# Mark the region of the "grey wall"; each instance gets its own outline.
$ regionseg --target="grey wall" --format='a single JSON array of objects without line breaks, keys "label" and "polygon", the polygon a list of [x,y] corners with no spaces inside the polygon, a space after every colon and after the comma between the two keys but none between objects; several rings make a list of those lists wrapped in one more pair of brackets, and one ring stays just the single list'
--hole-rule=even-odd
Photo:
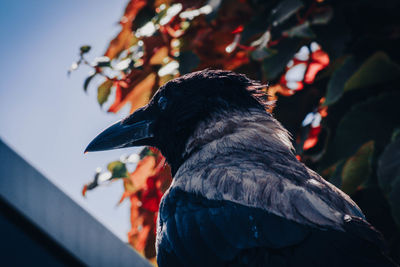
[{"label": "grey wall", "polygon": [[0,256],[1,254],[0,263],[1,266],[85,266],[85,264],[80,261],[42,231],[40,230],[27,219],[14,209],[0,197]]},{"label": "grey wall", "polygon": [[[40,251],[42,245],[45,252],[53,241],[59,248],[49,254],[56,252],[55,261],[72,260],[91,266],[151,266],[149,262],[137,254],[134,250],[119,239],[41,174],[0,140],[0,199],[4,206],[10,207],[3,209],[7,215],[11,209],[20,214],[15,216],[0,216],[0,224],[7,225],[8,229],[17,229],[18,235],[24,235],[24,229],[30,226],[15,226],[15,222],[26,219],[32,226],[49,238],[44,244],[37,245],[36,249]],[[41,239],[47,239],[39,234],[35,234],[35,238],[28,238],[34,243]],[[23,255],[29,241],[24,241],[21,245],[21,255]],[[0,242],[5,242],[4,235]],[[64,248],[66,253],[59,253]],[[49,259],[43,259],[45,263]]]}]

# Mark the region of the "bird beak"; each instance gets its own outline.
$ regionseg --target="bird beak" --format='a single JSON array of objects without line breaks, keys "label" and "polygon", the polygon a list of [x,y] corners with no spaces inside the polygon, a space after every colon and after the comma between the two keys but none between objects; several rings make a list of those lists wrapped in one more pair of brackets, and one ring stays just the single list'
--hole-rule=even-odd
[{"label": "bird beak", "polygon": [[108,150],[128,147],[137,146],[148,145],[152,145],[152,140],[154,136],[153,127],[153,119],[146,118],[148,114],[148,110],[142,108],[138,110],[130,116],[127,120],[123,120],[119,121],[107,128],[92,140],[85,150],[85,153],[88,152]]}]

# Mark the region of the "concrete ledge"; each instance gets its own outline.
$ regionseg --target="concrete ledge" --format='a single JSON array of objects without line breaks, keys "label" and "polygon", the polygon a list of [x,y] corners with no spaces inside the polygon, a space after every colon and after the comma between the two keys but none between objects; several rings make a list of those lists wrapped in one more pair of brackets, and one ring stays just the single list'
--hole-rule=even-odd
[{"label": "concrete ledge", "polygon": [[152,266],[149,262],[134,251],[131,247],[124,243],[53,184],[46,178],[12,150],[0,139],[0,197],[40,229],[59,245],[69,252],[81,262],[89,266]]}]

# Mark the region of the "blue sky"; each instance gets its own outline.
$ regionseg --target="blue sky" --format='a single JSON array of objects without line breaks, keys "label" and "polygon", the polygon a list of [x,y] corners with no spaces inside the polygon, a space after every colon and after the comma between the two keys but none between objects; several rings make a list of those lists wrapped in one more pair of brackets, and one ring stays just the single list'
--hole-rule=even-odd
[{"label": "blue sky", "polygon": [[96,101],[95,80],[89,90],[88,94],[83,93],[82,86],[83,82],[88,73],[89,68],[82,68],[75,72],[68,78],[66,74],[71,63],[78,58],[78,52],[81,45],[88,44],[92,46],[89,57],[101,56],[111,38],[115,36],[119,29],[118,21],[127,2],[126,0],[58,1],[42,0],[38,1],[24,0],[18,1],[6,0],[1,3],[0,16],[0,32],[1,36],[0,49],[0,137],[16,151],[66,193],[114,232],[120,239],[126,240],[126,233],[129,229],[129,206],[127,202],[116,208],[116,204],[123,191],[121,182],[116,182],[89,192],[85,200],[81,195],[82,186],[93,177],[96,167],[100,166],[104,168],[108,162],[118,159],[122,153],[133,152],[130,150],[83,154],[84,148],[97,133],[126,114],[108,114],[101,110]]}]

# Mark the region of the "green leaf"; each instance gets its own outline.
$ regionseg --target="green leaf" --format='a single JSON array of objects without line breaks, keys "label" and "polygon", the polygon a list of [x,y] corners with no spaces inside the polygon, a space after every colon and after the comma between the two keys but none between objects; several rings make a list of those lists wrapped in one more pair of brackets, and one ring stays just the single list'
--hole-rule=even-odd
[{"label": "green leaf", "polygon": [[124,178],[128,177],[128,172],[125,164],[120,161],[116,161],[112,162],[107,165],[107,169],[112,173],[112,177],[110,178]]},{"label": "green leaf", "polygon": [[206,15],[206,19],[209,23],[216,18],[220,8],[223,1],[221,0],[211,0],[207,2],[207,5],[211,6],[212,10],[209,14]]},{"label": "green leaf", "polygon": [[84,91],[87,92],[87,90],[88,86],[91,81],[97,74],[98,73],[94,73],[90,75],[85,79],[83,87]]},{"label": "green leaf", "polygon": [[391,142],[393,142],[399,138],[400,136],[400,127],[398,128],[396,128],[393,132],[391,138]]},{"label": "green leaf", "polygon": [[329,55],[331,61],[332,61],[341,57],[348,51],[348,46],[352,39],[352,28],[349,27],[348,20],[343,16],[343,11],[338,12],[337,13],[335,9],[334,14],[331,20],[327,24],[323,25],[316,25],[314,24],[312,28],[317,37],[318,42],[321,46]]},{"label": "green leaf", "polygon": [[379,185],[385,194],[390,194],[392,190],[393,185],[396,179],[400,177],[400,138],[397,138],[387,145],[384,151],[381,155],[378,161],[378,167],[377,172]]},{"label": "green leaf", "polygon": [[277,54],[277,50],[272,49],[263,47],[262,47],[255,50],[251,53],[251,58],[254,60],[260,61],[270,57],[276,54]]},{"label": "green leaf", "polygon": [[371,140],[375,140],[375,150],[379,153],[385,148],[386,144],[390,141],[393,130],[400,125],[400,117],[394,114],[400,114],[400,107],[399,103],[400,96],[400,92],[390,92],[369,98],[367,101],[354,105],[350,111],[345,114],[337,126],[333,138],[329,143],[326,152],[321,161],[321,168],[327,167],[341,159],[349,157],[354,154],[361,145]]},{"label": "green leaf", "polygon": [[242,31],[241,36],[240,43],[244,44],[252,37],[266,31],[268,27],[268,21],[267,17],[263,12],[261,15],[251,18],[250,22],[244,26],[243,33]]},{"label": "green leaf", "polygon": [[140,159],[142,159],[147,156],[156,156],[156,154],[152,152],[152,150],[148,147],[144,147],[140,153],[139,154]]},{"label": "green leaf", "polygon": [[279,2],[279,3],[276,7],[272,9],[270,17],[270,20],[273,26],[277,26],[286,20],[294,14],[301,8],[303,7],[303,2],[300,0],[284,0]]},{"label": "green leaf", "polygon": [[378,51],[364,62],[361,66],[346,82],[344,87],[344,91],[354,90],[355,89],[370,86],[376,85],[380,83],[393,81],[400,79],[400,66],[396,64],[382,51]]},{"label": "green leaf", "polygon": [[306,22],[299,25],[297,25],[288,30],[283,32],[285,34],[290,37],[309,38],[314,38],[316,37],[314,33],[309,26],[311,25],[307,22]]},{"label": "green leaf", "polygon": [[[377,170],[378,178],[378,182],[380,187],[385,194],[388,200],[390,207],[392,215],[397,225],[400,227],[400,138],[395,138],[385,149],[378,161],[378,166]],[[392,135],[392,137],[397,135],[398,129],[395,129]]]},{"label": "green leaf", "polygon": [[299,9],[303,7],[303,2],[299,0],[284,0],[275,5],[274,1],[262,1],[258,4],[261,10],[257,15],[252,17],[249,21],[244,27],[241,37],[240,43],[244,44],[248,41],[254,36],[265,32],[272,26],[276,27],[277,26],[285,21],[298,11]]},{"label": "green leaf", "polygon": [[110,67],[111,65],[110,58],[109,58],[105,56],[101,57],[99,57],[95,59],[95,66],[98,67]]},{"label": "green leaf", "polygon": [[82,46],[80,48],[80,52],[82,55],[89,52],[91,48],[91,46],[87,45]]},{"label": "green leaf", "polygon": [[390,194],[389,193],[388,201],[390,205],[392,215],[399,228],[400,226],[400,179],[400,175],[397,175],[392,185],[392,190]]},{"label": "green leaf", "polygon": [[278,52],[272,56],[267,58],[263,60],[262,67],[264,75],[267,80],[272,80],[278,77],[284,70],[288,62],[292,59],[294,55],[298,50],[300,46],[300,39],[296,38],[286,38],[279,43],[274,49]]},{"label": "green leaf", "polygon": [[181,52],[178,58],[179,64],[179,71],[181,75],[188,73],[194,70],[198,65],[200,61],[197,55],[191,51],[183,51],[185,52]]},{"label": "green leaf", "polygon": [[356,69],[356,64],[355,60],[353,56],[347,56],[344,60],[333,73],[327,85],[326,100],[324,103],[324,106],[328,106],[334,104],[340,99],[344,92],[344,86],[347,79],[353,74]]},{"label": "green leaf", "polygon": [[312,17],[312,19],[311,24],[315,25],[320,24],[325,24],[329,23],[333,16],[334,15],[333,8],[329,6],[325,6],[317,9],[316,10]]},{"label": "green leaf", "polygon": [[345,160],[341,160],[332,167],[334,168],[332,173],[330,176],[328,181],[334,185],[339,188],[342,186],[342,171],[346,161]]},{"label": "green leaf", "polygon": [[108,97],[111,92],[111,88],[113,85],[113,81],[108,79],[102,83],[98,88],[98,92],[97,97],[98,103],[101,105],[107,101]]},{"label": "green leaf", "polygon": [[346,194],[352,195],[357,189],[361,184],[368,180],[371,174],[371,160],[373,155],[374,149],[374,141],[369,141],[361,146],[355,154],[346,161],[343,167],[342,174],[342,184],[341,188]]}]

